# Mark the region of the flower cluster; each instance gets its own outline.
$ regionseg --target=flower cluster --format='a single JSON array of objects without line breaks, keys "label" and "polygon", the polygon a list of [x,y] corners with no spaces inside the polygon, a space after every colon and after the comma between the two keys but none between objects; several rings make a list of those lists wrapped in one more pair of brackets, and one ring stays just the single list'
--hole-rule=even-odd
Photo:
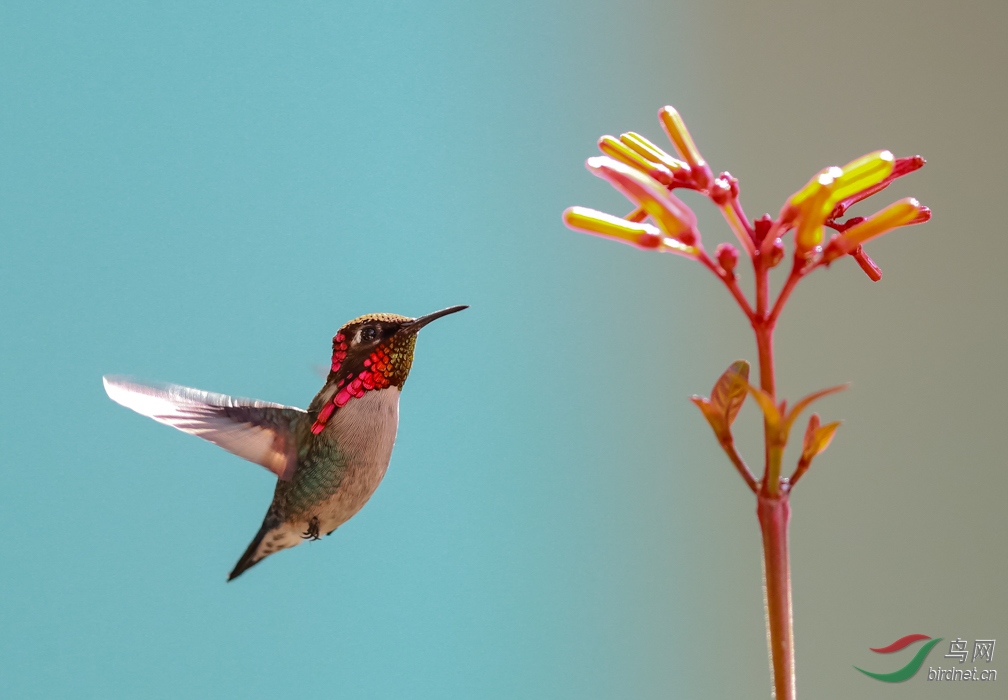
[{"label": "flower cluster", "polygon": [[[597,142],[603,155],[587,159],[588,171],[608,181],[637,207],[623,218],[580,206],[567,208],[563,216],[565,224],[574,230],[610,238],[647,250],[674,253],[700,262],[723,282],[753,326],[760,354],[760,388],[748,384],[749,364],[743,361],[736,362],[719,378],[710,398],[693,397],[724,449],[751,489],[772,496],[788,492],[815,456],[827,447],[839,423],[820,425],[817,414],[809,422],[798,467],[789,479],[780,478],[780,460],[793,420],[812,400],[842,387],[817,392],[796,403],[789,413],[775,395],[771,338],[777,318],[797,282],[810,271],[849,254],[874,281],[881,279],[881,271],[864,250],[865,243],[897,227],[928,221],[931,211],[912,198],[901,199],[868,218],[858,216],[843,220],[849,207],[886,188],[892,181],[925,165],[921,156],[896,158],[886,150],[872,152],[841,167],[833,166],[823,169],[786,201],[776,219],[767,214],[750,222],[739,203],[739,181],[727,171],[715,176],[695,144],[678,112],[668,105],[659,111],[659,119],[676,153],[674,157],[637,132],[628,132],[616,137],[605,135]],[[750,303],[737,284],[736,271],[740,255],[735,245],[724,243],[717,246],[712,257],[704,250],[695,215],[674,193],[676,189],[691,189],[706,196],[721,212],[754,268],[756,286],[754,303]],[[751,394],[764,412],[768,458],[762,480],[756,481],[734,448],[730,427],[743,400]],[[770,304],[768,273],[786,257],[784,238],[793,232],[793,267],[776,301]],[[833,233],[826,241],[827,228]]]},{"label": "flower cluster", "polygon": [[[767,215],[750,223],[739,204],[739,181],[726,171],[715,177],[700,153],[677,111],[668,105],[659,111],[659,119],[678,157],[674,157],[638,133],[628,132],[616,137],[603,135],[598,144],[603,155],[587,159],[588,171],[608,181],[638,207],[624,218],[583,207],[571,207],[564,212],[564,222],[572,229],[625,242],[643,249],[674,253],[702,261],[721,277],[731,276],[739,255],[736,248],[724,243],[715,251],[716,267],[702,247],[694,213],[672,192],[679,188],[692,189],[705,195],[720,209],[739,242],[753,262],[772,268],[782,260],[785,252],[782,237],[794,230],[794,251],[803,273],[816,266],[825,265],[844,255],[852,255],[874,281],[882,275],[863,249],[864,243],[895,228],[929,220],[931,211],[912,198],[903,199],[870,217],[854,217],[844,222],[839,221],[852,205],[886,188],[892,181],[921,167],[925,161],[918,156],[897,159],[888,151],[876,151],[843,166],[825,168],[787,200],[776,221]],[[825,228],[835,232],[823,247]]]}]

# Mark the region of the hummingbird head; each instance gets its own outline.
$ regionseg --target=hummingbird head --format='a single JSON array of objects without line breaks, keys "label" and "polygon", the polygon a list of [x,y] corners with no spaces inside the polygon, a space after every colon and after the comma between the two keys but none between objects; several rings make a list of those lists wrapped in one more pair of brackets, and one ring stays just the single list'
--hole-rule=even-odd
[{"label": "hummingbird head", "polygon": [[430,322],[447,315],[468,308],[467,306],[454,306],[417,318],[413,318],[392,314],[369,314],[355,319],[342,326],[333,339],[332,363],[328,381],[335,382],[337,391],[346,389],[346,399],[362,396],[365,391],[393,386],[401,389],[410,371],[418,331]]},{"label": "hummingbird head", "polygon": [[463,305],[451,307],[417,318],[412,318],[391,314],[370,314],[354,319],[343,326],[334,337],[331,370],[328,376],[326,386],[316,399],[322,402],[311,429],[314,434],[320,433],[335,410],[343,406],[353,398],[362,398],[367,391],[382,389],[392,386],[401,389],[410,371],[418,331],[432,321],[467,308]]}]

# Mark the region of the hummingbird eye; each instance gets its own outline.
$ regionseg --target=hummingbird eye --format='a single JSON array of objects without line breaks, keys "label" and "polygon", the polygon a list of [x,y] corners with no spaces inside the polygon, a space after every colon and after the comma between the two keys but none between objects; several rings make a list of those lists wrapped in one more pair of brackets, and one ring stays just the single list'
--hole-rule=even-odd
[{"label": "hummingbird eye", "polygon": [[376,328],[372,326],[366,326],[361,329],[359,337],[362,342],[369,342],[375,340],[378,334]]}]

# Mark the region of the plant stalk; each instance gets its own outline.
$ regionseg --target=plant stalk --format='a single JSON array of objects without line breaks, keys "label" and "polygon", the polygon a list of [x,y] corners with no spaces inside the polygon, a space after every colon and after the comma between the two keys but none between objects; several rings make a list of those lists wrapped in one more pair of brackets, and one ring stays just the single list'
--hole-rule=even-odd
[{"label": "plant stalk", "polygon": [[790,510],[788,494],[782,491],[777,497],[768,497],[762,493],[758,494],[757,514],[762,532],[764,589],[768,644],[773,681],[773,697],[779,700],[794,700],[796,696],[791,591],[788,545],[788,529]]},{"label": "plant stalk", "polygon": [[[788,484],[781,482],[779,471],[779,455],[772,455],[779,439],[765,419],[766,465],[760,490],[757,494],[757,514],[761,529],[763,548],[763,577],[768,646],[773,683],[773,697],[777,700],[795,700],[796,694],[790,572],[788,545],[788,528],[790,513]],[[758,256],[754,261],[756,278],[757,308],[753,323],[759,358],[761,388],[776,400],[773,349],[773,336],[778,308],[771,309],[769,302],[769,269]]]}]

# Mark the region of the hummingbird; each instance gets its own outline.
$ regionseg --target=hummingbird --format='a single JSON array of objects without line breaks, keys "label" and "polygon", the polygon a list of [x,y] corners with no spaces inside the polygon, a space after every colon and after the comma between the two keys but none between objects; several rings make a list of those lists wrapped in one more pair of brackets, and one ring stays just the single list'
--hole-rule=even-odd
[{"label": "hummingbird", "polygon": [[331,533],[358,512],[373,494],[387,471],[397,431],[399,396],[411,368],[418,331],[434,320],[468,308],[462,304],[416,318],[384,313],[364,315],[343,325],[333,338],[331,366],[324,385],[305,410],[258,400],[242,399],[172,384],[142,384],[121,377],[103,376],[104,389],[112,400],[154,420],[202,438],[273,472],[278,477],[273,498],[258,532],[228,576],[229,582],[271,554]]}]

